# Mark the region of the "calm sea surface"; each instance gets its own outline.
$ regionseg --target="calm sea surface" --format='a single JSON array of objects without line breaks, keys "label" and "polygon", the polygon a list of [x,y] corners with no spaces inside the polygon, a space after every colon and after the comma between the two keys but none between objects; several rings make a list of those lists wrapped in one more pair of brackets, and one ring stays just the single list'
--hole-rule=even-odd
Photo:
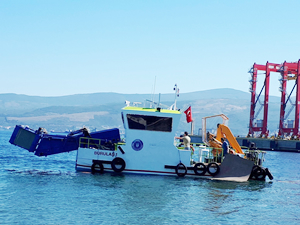
[{"label": "calm sea surface", "polygon": [[204,224],[300,224],[300,153],[267,152],[265,166],[270,168],[275,180],[266,182],[254,181],[243,183],[212,181],[200,179],[180,178],[175,177],[128,175],[120,176],[110,174],[94,175],[87,173],[76,173],[75,168],[76,152],[44,157],[37,157],[25,150],[12,145],[8,142],[12,131],[0,131],[0,224]]}]

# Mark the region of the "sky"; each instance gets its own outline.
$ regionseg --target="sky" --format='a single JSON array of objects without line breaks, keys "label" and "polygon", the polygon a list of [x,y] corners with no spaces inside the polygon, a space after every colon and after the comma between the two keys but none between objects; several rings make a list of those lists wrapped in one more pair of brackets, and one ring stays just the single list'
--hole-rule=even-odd
[{"label": "sky", "polygon": [[[31,0],[0,0],[0,93],[12,93],[36,96],[60,96],[89,93],[110,92],[129,94],[172,93],[175,82],[182,93],[222,88],[231,88],[248,92],[250,75],[248,72],[254,63],[261,64],[271,63],[296,62],[300,59],[300,39],[299,18],[300,1],[228,0],[190,0],[186,1],[178,0],[120,0],[98,1],[88,0],[53,0],[49,1]],[[279,73],[271,73],[270,95],[279,96]],[[258,79],[258,89],[261,87],[265,76],[261,75]],[[288,88],[294,85],[288,83]]]}]

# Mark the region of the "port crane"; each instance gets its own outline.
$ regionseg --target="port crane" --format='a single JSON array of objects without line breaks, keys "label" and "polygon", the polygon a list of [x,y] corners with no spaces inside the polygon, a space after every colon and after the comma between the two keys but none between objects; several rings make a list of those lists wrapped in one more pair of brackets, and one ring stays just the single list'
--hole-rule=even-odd
[{"label": "port crane", "polygon": [[[264,65],[256,64],[255,62],[249,73],[251,74],[250,85],[251,98],[250,115],[249,128],[248,137],[254,137],[255,132],[260,132],[259,137],[263,137],[267,138],[269,134],[267,126],[268,116],[269,93],[270,77],[270,72],[275,72],[280,73],[281,76],[279,80],[281,85],[279,89],[281,92],[281,101],[278,136],[282,138],[286,136],[291,136],[295,139],[299,139],[300,134],[299,131],[299,123],[300,89],[300,79],[299,81],[300,73],[300,60],[297,62],[285,62],[281,64],[270,63],[268,62]],[[258,95],[256,93],[257,78],[259,70],[265,74],[265,78],[263,86]],[[292,81],[293,79],[295,83],[290,93],[287,93],[287,81]],[[293,110],[293,108],[295,113],[294,120],[287,121],[287,119]],[[296,92],[296,97],[294,104],[291,100],[291,96],[294,91]],[[264,109],[263,114],[263,119],[261,120],[257,119],[259,114],[262,109]],[[261,104],[260,98],[264,89],[264,100]],[[287,103],[290,102],[292,106],[288,111],[287,109]],[[256,109],[259,104],[260,107],[257,111]]]}]

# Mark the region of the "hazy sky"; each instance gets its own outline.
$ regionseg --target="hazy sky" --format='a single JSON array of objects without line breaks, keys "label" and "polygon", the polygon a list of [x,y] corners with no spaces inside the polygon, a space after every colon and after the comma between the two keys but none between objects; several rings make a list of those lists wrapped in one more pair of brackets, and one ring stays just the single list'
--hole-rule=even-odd
[{"label": "hazy sky", "polygon": [[[43,96],[58,96],[76,94],[102,92],[135,93],[152,93],[155,85],[155,93],[171,93],[176,82],[182,93],[219,88],[232,88],[248,92],[250,74],[247,73],[254,63],[264,64],[268,61],[274,63],[292,62],[300,60],[300,18],[299,13],[300,1],[271,1],[189,0],[153,0],[91,1],[19,0],[0,0],[0,93],[12,93]],[[271,77],[271,85],[270,94],[280,96],[278,74],[274,73]],[[260,76],[258,81],[263,82],[264,77]]]}]

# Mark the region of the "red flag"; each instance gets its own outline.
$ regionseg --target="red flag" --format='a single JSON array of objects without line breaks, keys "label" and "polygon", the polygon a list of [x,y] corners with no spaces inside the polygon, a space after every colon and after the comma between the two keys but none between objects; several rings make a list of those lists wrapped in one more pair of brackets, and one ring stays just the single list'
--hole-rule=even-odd
[{"label": "red flag", "polygon": [[193,122],[192,121],[192,115],[191,106],[189,106],[187,110],[184,111],[185,115],[186,113],[186,117],[187,123]]}]

